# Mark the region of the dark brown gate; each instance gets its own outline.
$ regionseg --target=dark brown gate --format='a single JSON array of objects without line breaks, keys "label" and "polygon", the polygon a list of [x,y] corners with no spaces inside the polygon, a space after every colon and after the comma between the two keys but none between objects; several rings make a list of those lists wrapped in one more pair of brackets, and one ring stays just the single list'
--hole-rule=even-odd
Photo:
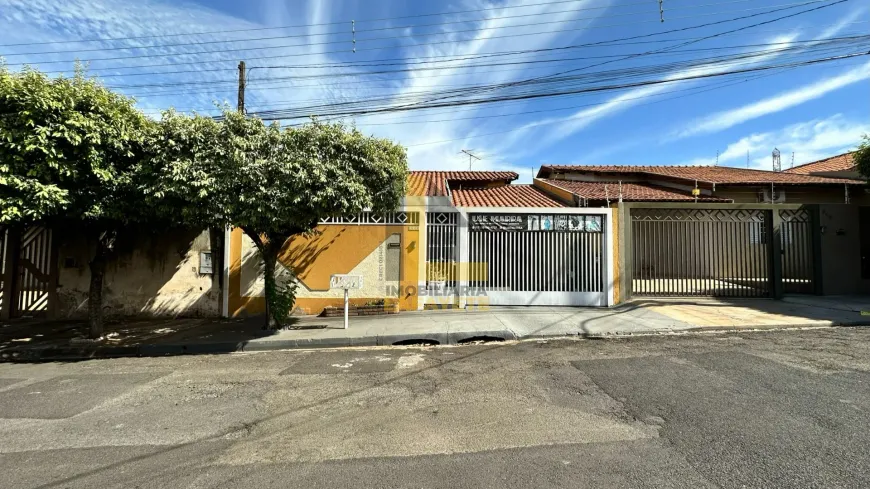
[{"label": "dark brown gate", "polygon": [[812,217],[809,211],[804,209],[780,210],[781,226],[782,281],[784,294],[810,294],[815,292],[814,284],[812,225]]},{"label": "dark brown gate", "polygon": [[770,295],[769,228],[770,211],[754,209],[644,208],[631,208],[630,213],[632,240],[632,294],[647,296],[694,296],[765,297]]}]

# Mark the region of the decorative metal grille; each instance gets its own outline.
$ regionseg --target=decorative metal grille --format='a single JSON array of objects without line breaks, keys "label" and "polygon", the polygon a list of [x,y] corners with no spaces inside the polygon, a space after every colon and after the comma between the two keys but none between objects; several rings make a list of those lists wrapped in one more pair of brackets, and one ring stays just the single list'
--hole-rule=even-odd
[{"label": "decorative metal grille", "polygon": [[736,210],[720,209],[631,209],[631,221],[666,221],[670,222],[675,221],[708,222],[764,222],[765,211],[757,209],[740,209]]},{"label": "decorative metal grille", "polygon": [[369,225],[419,225],[419,213],[401,211],[383,214],[383,213],[364,212],[356,215],[344,217],[331,217],[320,220],[320,224],[346,224]]},{"label": "decorative metal grille", "polygon": [[810,223],[810,214],[807,210],[801,209],[794,210],[779,210],[781,220],[785,222],[806,223]]}]

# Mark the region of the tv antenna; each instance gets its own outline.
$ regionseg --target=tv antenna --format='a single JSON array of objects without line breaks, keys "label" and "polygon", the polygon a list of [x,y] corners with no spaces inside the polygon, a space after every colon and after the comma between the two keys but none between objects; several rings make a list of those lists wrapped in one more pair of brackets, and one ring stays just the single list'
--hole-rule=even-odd
[{"label": "tv antenna", "polygon": [[469,156],[469,171],[471,171],[473,162],[475,160],[479,160],[483,159],[473,154],[473,150],[468,150],[462,149],[461,152]]},{"label": "tv antenna", "polygon": [[781,152],[778,148],[774,148],[772,155],[772,163],[774,172],[781,172]]}]

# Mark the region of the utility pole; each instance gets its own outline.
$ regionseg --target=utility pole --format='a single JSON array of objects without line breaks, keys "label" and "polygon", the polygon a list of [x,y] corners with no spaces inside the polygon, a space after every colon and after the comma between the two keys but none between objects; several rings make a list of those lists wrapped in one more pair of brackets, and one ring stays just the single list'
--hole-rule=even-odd
[{"label": "utility pole", "polygon": [[472,167],[473,160],[481,160],[481,158],[477,156],[472,153],[473,150],[468,150],[462,149],[461,152],[469,156],[469,171],[471,171]]},{"label": "utility pole", "polygon": [[245,99],[246,77],[246,68],[245,61],[240,61],[238,66],[239,72],[238,101],[238,111],[243,114],[245,113]]}]

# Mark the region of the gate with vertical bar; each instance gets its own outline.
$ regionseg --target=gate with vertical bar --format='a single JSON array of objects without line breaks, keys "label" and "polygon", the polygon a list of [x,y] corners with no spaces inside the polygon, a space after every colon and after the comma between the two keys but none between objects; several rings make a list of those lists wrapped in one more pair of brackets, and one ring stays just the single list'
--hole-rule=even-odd
[{"label": "gate with vertical bar", "polygon": [[782,276],[783,292],[794,294],[811,294],[815,292],[814,281],[813,258],[812,217],[809,211],[805,209],[795,209],[793,210],[780,210],[781,231]]},{"label": "gate with vertical bar", "polygon": [[656,296],[697,296],[764,297],[769,295],[768,236],[768,215],[764,210],[752,209],[635,208],[630,210],[632,241],[632,259],[633,265],[632,290],[635,295]]},{"label": "gate with vertical bar", "polygon": [[16,261],[18,266],[14,297],[9,298],[16,301],[12,309],[14,317],[39,316],[43,315],[48,311],[52,268],[54,266],[52,250],[52,230],[46,228],[35,226],[28,229],[22,234],[18,257]]},{"label": "gate with vertical bar", "polygon": [[469,288],[484,291],[489,305],[550,305],[601,306],[607,304],[606,270],[607,258],[604,215],[507,213],[496,214],[472,213],[469,217]]},{"label": "gate with vertical bar", "polygon": [[426,265],[425,274],[426,298],[424,302],[424,308],[452,308],[458,306],[458,296],[456,292],[458,255],[457,250],[458,218],[459,214],[455,212],[427,212],[426,217]]},{"label": "gate with vertical bar", "polygon": [[721,205],[702,205],[644,206],[640,204],[629,204],[627,216],[631,228],[626,250],[630,260],[628,285],[631,295],[649,296],[769,297],[778,295],[773,286],[781,284],[783,293],[814,293],[817,285],[814,281],[812,213],[804,207],[777,208],[772,206]]}]

